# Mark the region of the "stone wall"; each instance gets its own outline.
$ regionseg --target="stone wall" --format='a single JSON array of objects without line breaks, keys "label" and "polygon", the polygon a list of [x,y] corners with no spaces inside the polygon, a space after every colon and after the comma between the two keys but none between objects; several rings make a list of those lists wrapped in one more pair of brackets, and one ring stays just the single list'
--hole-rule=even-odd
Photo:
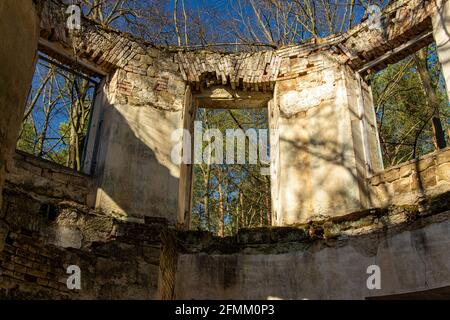
[{"label": "stone wall", "polygon": [[450,147],[387,169],[375,175],[369,179],[374,207],[382,207],[394,204],[397,205],[411,205],[419,203],[424,200],[450,190]]},{"label": "stone wall", "polygon": [[175,60],[175,53],[165,48],[159,48],[142,40],[118,31],[101,27],[96,22],[82,18],[80,31],[69,31],[66,27],[66,17],[64,7],[56,2],[44,1],[41,10],[41,38],[40,49],[67,64],[73,65],[87,73],[97,73],[104,76],[102,87],[98,93],[93,119],[93,128],[90,132],[87,157],[84,163],[84,172],[93,174],[94,188],[98,190],[93,193],[94,205],[113,216],[143,222],[145,216],[164,217],[174,224],[177,218],[178,186],[180,173],[180,167],[173,164],[170,158],[172,147],[170,140],[172,131],[183,127],[183,104],[186,84],[183,80],[179,64]]},{"label": "stone wall", "polygon": [[[400,0],[387,7],[385,33],[369,29],[366,22],[344,34],[277,50],[252,53],[185,52],[177,48],[159,48],[116,30],[106,29],[84,18],[81,32],[67,30],[64,6],[55,1],[1,0],[0,5],[0,28],[4,34],[0,57],[0,298],[101,299],[281,298],[285,299],[362,298],[450,286],[449,235],[450,148],[383,172],[376,133],[370,89],[354,72],[396,47],[415,39],[414,44],[373,67],[379,68],[430,42],[432,22],[445,77],[449,74],[446,62],[448,1],[438,1],[441,11],[436,11],[435,1]],[[269,104],[272,135],[272,195],[277,225],[295,225],[295,227],[243,230],[235,237],[217,239],[207,233],[177,232],[167,227],[183,219],[182,208],[189,205],[182,193],[189,184],[185,169],[171,162],[172,131],[190,126],[195,102],[215,106],[218,92],[226,95],[226,107],[244,107],[246,98],[259,106]],[[90,177],[20,153],[12,157],[31,79],[39,35],[41,50],[89,74],[97,73],[104,77],[96,105],[86,164]],[[380,265],[382,272],[382,290],[368,292],[366,267],[372,264]],[[82,291],[68,291],[66,267],[77,264],[82,270]],[[390,208],[360,211],[373,206]],[[366,180],[372,170],[379,172]]]},{"label": "stone wall", "polygon": [[[70,190],[82,195],[87,186],[80,181],[87,176],[65,172],[44,161],[19,154],[5,189],[3,209],[0,218],[0,239],[3,244],[0,250],[0,299],[189,299],[264,299],[271,298],[294,299],[329,299],[338,298],[357,299],[437,288],[450,285],[450,263],[447,252],[450,231],[449,192],[427,198],[421,204],[361,211],[327,220],[289,227],[242,230],[235,237],[215,238],[204,232],[178,232],[168,229],[166,220],[147,217],[142,224],[119,220],[75,201],[61,199],[62,181],[78,180]],[[380,265],[382,272],[382,291],[369,291],[365,285],[367,277],[366,268],[372,264]],[[68,291],[66,267],[77,264],[82,270],[82,290]],[[32,180],[35,184],[41,177],[35,171],[40,161],[42,175],[51,165],[53,169],[45,178],[49,185],[45,188],[25,182]],[[445,166],[443,157],[435,153],[433,160]],[[19,179],[22,175],[29,178]]]}]

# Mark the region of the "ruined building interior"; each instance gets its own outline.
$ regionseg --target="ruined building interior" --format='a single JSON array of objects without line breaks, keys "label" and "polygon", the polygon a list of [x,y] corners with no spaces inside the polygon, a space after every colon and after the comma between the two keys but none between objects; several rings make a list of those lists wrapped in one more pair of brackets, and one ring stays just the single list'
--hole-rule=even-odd
[{"label": "ruined building interior", "polygon": [[[383,31],[368,29],[366,20],[345,33],[276,50],[229,53],[156,46],[130,35],[102,27],[87,19],[83,20],[81,31],[67,30],[65,13],[57,1],[1,0],[0,7],[2,41],[0,54],[0,299],[368,299],[407,295],[448,297],[450,293],[450,149],[445,148],[395,167],[384,168],[382,158],[371,89],[366,80],[367,73],[380,70],[435,41],[450,97],[450,0],[394,0],[384,11]],[[171,133],[180,127],[192,131],[195,109],[200,105],[226,108],[269,107],[272,227],[240,230],[235,236],[220,238],[209,233],[190,230],[191,211],[192,165],[171,162]],[[75,65],[86,73],[100,78],[81,172],[77,172],[16,151],[16,144],[39,50],[67,65]],[[82,290],[68,290],[66,267],[78,265],[82,272]],[[382,277],[381,289],[371,290],[366,286],[367,268],[370,264],[379,266]]]}]

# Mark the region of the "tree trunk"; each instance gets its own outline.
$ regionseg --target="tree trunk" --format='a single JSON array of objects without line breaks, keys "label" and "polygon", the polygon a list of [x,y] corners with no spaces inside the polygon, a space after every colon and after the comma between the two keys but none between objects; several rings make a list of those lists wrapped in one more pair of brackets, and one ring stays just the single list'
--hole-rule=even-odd
[{"label": "tree trunk", "polygon": [[210,231],[211,229],[211,225],[209,207],[209,193],[210,183],[209,185],[210,177],[210,173],[211,171],[210,166],[211,165],[207,164],[207,171],[205,175],[204,176],[204,185],[206,190],[205,191],[203,199],[205,214],[207,222],[207,230]]},{"label": "tree trunk", "polygon": [[69,126],[70,124],[70,130],[69,147],[68,158],[67,162],[67,166],[70,168],[75,169],[76,163],[76,132],[74,127],[70,121]]},{"label": "tree trunk", "polygon": [[426,97],[427,97],[427,103],[433,116],[432,117],[433,139],[436,149],[442,149],[446,147],[445,136],[440,118],[439,104],[439,100],[432,82],[432,80],[427,67],[427,52],[425,48],[416,54],[414,58],[418,73],[420,77]]},{"label": "tree trunk", "polygon": [[41,132],[38,139],[38,145],[37,156],[41,158],[44,154],[44,145],[48,129],[50,117],[53,105],[52,101],[52,97],[53,93],[52,86],[50,86],[48,93],[47,109],[46,107],[45,109],[45,104],[43,100],[43,104],[44,104],[43,108],[45,115],[44,121]]},{"label": "tree trunk", "polygon": [[225,232],[224,231],[224,213],[223,200],[222,181],[222,176],[221,167],[218,171],[218,181],[219,181],[218,185],[219,203],[218,205],[219,209],[219,227],[218,234],[220,237],[224,237]]},{"label": "tree trunk", "polygon": [[237,234],[240,228],[240,209],[239,211],[240,203],[241,192],[239,189],[238,194],[238,200],[236,204],[236,234]]},{"label": "tree trunk", "polygon": [[47,111],[45,115],[45,118],[41,133],[39,136],[38,141],[38,146],[37,155],[38,157],[42,157],[44,154],[44,144],[46,137],[49,123],[49,119],[51,107],[51,105],[49,105]]}]

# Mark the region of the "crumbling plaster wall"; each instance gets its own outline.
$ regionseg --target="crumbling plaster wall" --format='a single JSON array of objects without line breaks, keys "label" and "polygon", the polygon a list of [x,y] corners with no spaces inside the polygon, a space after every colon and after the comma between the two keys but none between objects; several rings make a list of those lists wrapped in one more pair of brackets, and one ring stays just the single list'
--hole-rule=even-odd
[{"label": "crumbling plaster wall", "polygon": [[[148,48],[131,59],[124,68],[120,68],[108,79],[105,89],[106,102],[102,107],[102,122],[97,163],[94,173],[99,189],[95,206],[130,219],[141,219],[146,215],[165,217],[173,223],[177,222],[177,210],[180,188],[180,167],[172,162],[170,156],[175,142],[170,140],[172,132],[176,129],[192,127],[183,120],[190,107],[185,103],[203,103],[207,106],[214,105],[216,90],[237,93],[242,97],[229,99],[241,105],[255,97],[261,97],[260,101],[268,101],[266,91],[273,87],[277,93],[272,103],[280,116],[274,126],[278,131],[279,152],[278,171],[272,178],[272,183],[278,187],[279,197],[276,216],[278,225],[298,223],[312,218],[343,214],[368,206],[362,202],[358,182],[368,174],[364,171],[357,176],[353,137],[360,128],[351,128],[350,121],[352,111],[349,100],[357,92],[347,90],[349,77],[354,77],[350,69],[341,65],[333,54],[322,53],[299,55],[295,49],[273,53],[265,52],[255,56],[240,55],[240,66],[222,73],[218,80],[223,86],[218,88],[208,72],[197,71],[200,87],[192,92],[193,98],[185,99],[186,86],[190,77],[188,72],[182,70],[191,68],[176,62],[187,58],[179,54]],[[264,79],[265,74],[277,74],[276,85],[268,80],[267,85],[255,78],[246,78],[250,71]],[[222,70],[228,59],[239,59],[239,55],[220,55],[212,67]],[[253,64],[266,66],[266,71],[262,74],[247,68]],[[235,87],[242,90],[225,89],[233,74],[237,75]],[[202,59],[194,66],[208,68],[203,61],[210,61],[210,56],[199,54]],[[372,109],[368,106],[365,111],[368,118],[374,118]],[[206,92],[212,92],[211,97],[205,97]],[[377,134],[375,130],[363,134]],[[191,86],[198,87],[195,81]]]},{"label": "crumbling plaster wall", "polygon": [[[368,173],[365,167],[363,135],[370,136],[372,141],[376,141],[376,129],[370,131],[362,127],[358,109],[358,92],[354,72],[337,61],[333,56],[326,53],[319,53],[300,58],[291,58],[283,60],[276,88],[276,98],[279,108],[278,126],[279,134],[279,186],[278,225],[286,225],[304,222],[311,219],[322,219],[326,217],[341,215],[370,206],[363,196],[369,192],[364,184]],[[373,107],[370,101],[366,101],[367,106],[363,112],[363,116],[374,120]],[[379,150],[375,148],[374,156],[380,163]]]},{"label": "crumbling plaster wall", "polygon": [[[3,249],[0,253],[0,299],[155,299],[157,295],[160,248],[160,233],[166,223],[135,224],[129,222],[125,223],[91,211],[85,207],[79,207],[71,203],[59,203],[55,209],[55,216],[51,218],[42,213],[41,204],[36,202],[25,194],[13,194],[6,191],[5,200],[8,206],[5,217],[11,229],[6,238]],[[78,265],[81,270],[81,290],[69,290],[66,283],[69,276],[66,271],[69,265]]]},{"label": "crumbling plaster wall", "polygon": [[[417,27],[419,33],[430,27],[430,16],[436,6],[428,1],[424,7],[418,0],[407,3],[403,0],[389,6],[388,21],[389,39],[382,39],[374,30],[365,30],[366,22],[345,34],[279,50],[248,53],[226,54],[202,51],[189,53],[158,48],[125,34],[112,30],[106,30],[91,21],[83,19],[81,32],[69,32],[66,27],[66,15],[55,2],[45,2],[41,14],[41,36],[51,48],[41,44],[41,50],[57,50],[64,59],[74,57],[85,67],[90,65],[106,74],[98,119],[103,124],[93,131],[89,141],[98,141],[98,152],[91,152],[88,160],[98,192],[91,197],[95,206],[120,217],[140,221],[146,216],[166,217],[174,224],[177,220],[177,201],[180,197],[180,167],[173,164],[170,158],[172,146],[168,141],[173,130],[186,126],[183,119],[189,107],[184,104],[187,83],[198,93],[205,87],[219,84],[246,91],[276,92],[272,108],[280,116],[270,126],[278,128],[279,154],[273,158],[273,198],[277,224],[290,224],[304,221],[309,218],[336,215],[371,205],[364,179],[370,171],[381,167],[369,91],[366,85],[362,84],[363,115],[360,114],[359,88],[349,67],[357,69],[384,52],[389,40],[399,44],[405,41],[408,30]],[[371,39],[367,54],[361,53],[361,44],[367,38]],[[361,129],[361,121],[367,124]],[[394,12],[397,19],[391,19]],[[272,141],[277,144],[276,136]]]},{"label": "crumbling plaster wall", "polygon": [[[55,54],[69,64],[74,62],[69,58],[79,56],[83,71],[99,70],[104,74],[117,75],[113,78],[107,77],[103,90],[105,103],[100,106],[109,112],[102,115],[106,125],[94,131],[109,133],[112,140],[105,139],[102,146],[115,151],[105,156],[125,165],[113,172],[112,183],[126,186],[126,182],[137,176],[147,179],[142,185],[131,184],[126,191],[128,195],[140,194],[149,206],[144,211],[152,213],[150,206],[161,205],[162,210],[153,210],[155,216],[167,214],[171,218],[175,213],[167,204],[175,197],[166,187],[171,181],[157,165],[146,172],[141,168],[158,162],[157,157],[148,150],[148,143],[158,152],[158,143],[163,146],[160,157],[167,156],[166,134],[147,136],[147,130],[135,131],[142,116],[143,123],[152,122],[152,129],[157,124],[165,127],[175,109],[181,109],[181,97],[173,99],[173,84],[163,72],[156,75],[150,70],[152,52],[141,65],[140,63],[145,46],[129,41],[117,34],[101,33],[96,26],[89,25],[84,34],[67,34],[65,27],[65,16],[60,7],[47,10],[54,2],[46,1],[35,7],[32,1],[2,1],[0,5],[1,23],[5,41],[0,50],[3,63],[0,69],[1,99],[1,192],[4,197],[0,217],[0,298],[5,299],[17,298],[74,299],[151,299],[156,297],[159,271],[160,234],[168,223],[165,219],[140,219],[138,223],[118,219],[100,210],[93,210],[85,205],[94,203],[98,184],[115,197],[115,193],[100,183],[109,181],[101,175],[97,175],[98,180],[22,154],[12,157],[33,72],[39,37],[39,22],[36,9],[41,9],[41,36],[51,47],[40,46],[45,52]],[[143,104],[120,96],[118,88],[111,85],[126,85],[123,78],[134,66],[127,62],[132,61],[144,69],[137,69],[135,79],[130,80],[130,89],[134,90],[135,81],[147,81],[148,87],[140,86],[143,91],[154,92],[153,97],[142,97]],[[81,266],[82,291],[69,291],[66,285],[67,276],[66,269],[71,264]],[[72,44],[80,40],[85,49],[91,52],[96,59],[94,64],[79,51],[74,53]],[[156,199],[145,198],[149,186],[167,193]],[[123,138],[121,144],[130,146],[131,150],[114,150],[114,133]],[[143,213],[141,208],[126,207],[127,200],[117,202],[131,212]],[[5,160],[9,161],[6,187],[3,191]],[[156,61],[162,71],[173,68],[164,66],[166,59]],[[119,109],[128,103],[130,108],[121,115]],[[145,110],[141,107],[152,100],[152,108]],[[114,179],[116,174],[124,174],[124,179]],[[139,93],[133,92],[133,98],[141,97]],[[125,163],[131,154],[133,162]],[[163,177],[155,179],[155,173],[159,173]],[[169,174],[176,176],[176,169]],[[109,99],[118,105],[109,104]],[[103,172],[108,173],[108,166]]]},{"label": "crumbling plaster wall", "polygon": [[[335,298],[362,299],[369,296],[389,295],[449,286],[450,268],[447,251],[449,242],[449,189],[440,189],[421,204],[380,210],[367,210],[319,223],[310,223],[292,228],[275,228],[243,230],[235,237],[213,238],[207,233],[169,231],[166,220],[147,217],[143,223],[128,222],[88,208],[79,196],[85,194],[91,178],[38,159],[20,154],[14,160],[14,171],[8,175],[1,220],[8,227],[0,254],[0,297],[7,299],[152,299],[156,298],[173,299],[221,299],[265,299],[269,297],[288,299],[331,299]],[[80,266],[82,273],[82,291],[69,291],[66,285],[67,276],[66,269],[71,263]],[[366,289],[367,265],[378,264],[382,271],[382,290],[370,291]],[[448,151],[435,155],[432,162],[441,172],[436,180],[441,180],[449,161]],[[423,162],[420,166],[430,170],[430,160]],[[41,182],[47,187],[39,188]]]},{"label": "crumbling plaster wall", "polygon": [[172,144],[171,137],[173,131],[183,127],[183,104],[186,85],[178,72],[179,68],[170,54],[152,48],[148,48],[135,56],[123,69],[117,69],[105,86],[105,103],[101,107],[102,126],[99,133],[94,131],[93,135],[100,135],[94,177],[98,188],[96,206],[115,215],[131,219],[143,220],[144,216],[164,217],[173,223],[177,223],[178,185],[180,174],[180,167],[171,161]]},{"label": "crumbling plaster wall", "polygon": [[183,104],[186,85],[182,78],[179,65],[175,61],[174,54],[163,48],[158,48],[141,40],[115,30],[105,29],[88,19],[82,19],[80,31],[68,31],[63,6],[53,2],[46,2],[42,10],[41,29],[41,50],[56,56],[64,62],[72,65],[76,59],[78,66],[88,73],[97,72],[105,76],[97,96],[96,111],[93,117],[94,129],[90,131],[88,150],[84,165],[84,172],[93,174],[95,188],[92,205],[114,216],[133,221],[143,221],[145,216],[164,217],[175,224],[177,217],[178,185],[180,168],[172,163],[170,158],[172,146],[170,140],[172,131],[183,126]]},{"label": "crumbling plaster wall", "polygon": [[93,172],[98,189],[95,206],[123,218],[141,221],[146,216],[167,217],[172,223],[184,221],[178,203],[187,203],[181,200],[186,171],[169,160],[172,144],[168,143],[172,130],[190,126],[184,121],[194,99],[184,96],[188,84],[192,93],[197,94],[212,86],[219,85],[249,92],[276,92],[270,108],[276,116],[272,117],[270,126],[279,130],[271,139],[276,155],[272,157],[272,197],[275,219],[279,225],[296,223],[318,218],[338,215],[372,205],[366,179],[372,171],[378,171],[382,168],[370,90],[364,82],[360,84],[355,72],[391,49],[393,43],[398,46],[431,28],[431,17],[436,7],[433,1],[409,1],[400,0],[388,6],[385,20],[386,38],[378,31],[367,28],[367,21],[346,33],[274,51],[229,54],[205,51],[186,52],[155,47],[140,40],[113,30],[105,30],[91,21],[83,19],[82,32],[68,33],[65,29],[65,17],[57,6],[47,5],[41,23],[41,36],[67,51],[76,48],[72,54],[104,71],[108,75],[104,86],[100,129],[93,131],[90,142],[100,136],[98,158],[87,160],[95,164]]},{"label": "crumbling plaster wall", "polygon": [[[88,71],[99,70],[105,75],[98,120],[101,125],[92,133],[100,148],[87,162],[94,165],[93,178],[77,174],[19,154],[10,163],[0,220],[0,296],[6,298],[152,298],[166,295],[157,292],[161,235],[168,223],[176,223],[180,169],[169,160],[172,146],[168,141],[172,130],[183,127],[186,105],[186,84],[197,91],[204,86],[219,85],[247,91],[274,92],[274,100],[268,103],[274,114],[270,126],[279,130],[278,154],[274,192],[279,209],[277,219],[280,225],[304,222],[310,218],[327,216],[331,221],[341,215],[368,205],[364,192],[367,188],[365,163],[369,158],[375,171],[378,158],[369,89],[363,82],[363,102],[366,130],[360,127],[357,77],[346,63],[356,68],[373,58],[377,45],[372,42],[369,56],[352,60],[352,53],[332,49],[329,43],[320,43],[255,54],[213,54],[211,65],[194,62],[194,68],[178,53],[153,46],[114,31],[103,30],[97,25],[86,22],[82,33],[66,34],[64,13],[57,7],[42,13],[41,36],[53,46],[40,49],[61,50],[61,57],[76,57]],[[322,231],[308,230],[314,237],[316,231],[322,240],[314,243],[301,229],[290,233],[283,229],[273,237],[273,232],[256,234],[243,251],[236,250],[231,242],[231,254],[198,250],[178,254],[171,250],[162,250],[177,256],[162,258],[166,271],[158,283],[172,290],[176,283],[175,298],[266,298],[270,296],[284,298],[363,298],[371,294],[365,288],[365,267],[376,262],[386,271],[385,288],[375,294],[390,294],[449,285],[448,236],[448,214],[438,211],[436,215],[416,219],[419,212],[411,212],[406,209],[399,215],[377,216],[378,210],[370,218],[371,226],[354,222],[337,242],[326,239],[333,230],[322,226]],[[1,129],[0,182],[4,177],[5,163],[11,156],[32,73],[37,42],[37,16],[31,1],[25,1],[21,7],[4,0],[0,5],[2,17],[8,17],[0,23],[7,37],[0,52],[7,62],[0,70],[1,90]],[[367,182],[384,206],[383,195],[376,190],[386,187],[394,192],[387,197],[409,201],[421,196],[414,192],[414,169],[403,167],[380,173]],[[448,191],[448,153],[419,161],[419,171],[424,173],[425,185],[433,195]],[[65,269],[69,263],[79,265],[83,271],[83,292],[67,291]],[[418,23],[420,32],[427,28],[429,5],[418,20],[410,19],[408,26]],[[416,221],[393,232],[384,230],[387,223],[404,222]],[[434,31],[441,48],[446,48],[445,36],[440,29]],[[369,141],[369,155],[362,156],[364,133]],[[397,42],[406,31],[397,27],[392,34]],[[17,21],[26,21],[19,26],[25,36],[16,38]],[[347,42],[360,43],[365,37],[363,32]],[[408,19],[407,10],[399,14],[399,21]],[[363,238],[353,236],[383,230]],[[95,203],[99,210],[93,210],[84,204]],[[448,208],[448,196],[441,207]],[[192,53],[196,58],[209,55]],[[342,289],[332,293],[330,287]],[[407,193],[403,187],[410,182]],[[445,57],[445,49],[438,52]],[[444,74],[448,71],[444,60]]]},{"label": "crumbling plaster wall", "polygon": [[24,0],[19,1],[11,0],[5,0],[0,2],[0,29],[2,32],[2,44],[0,47],[0,100],[0,207],[2,202],[2,191],[5,175],[8,169],[8,164],[14,152],[27,97],[33,73],[39,36],[39,21],[37,11],[32,1]]},{"label": "crumbling plaster wall", "polygon": [[[276,225],[286,225],[304,222],[309,219],[323,219],[330,216],[340,215],[369,206],[367,179],[370,169],[364,165],[370,157],[377,170],[382,165],[370,89],[362,79],[360,89],[355,72],[346,65],[339,53],[317,45],[291,46],[274,52],[264,51],[256,53],[224,54],[205,52],[178,53],[177,58],[181,65],[183,78],[194,88],[195,96],[202,96],[201,103],[212,107],[216,101],[215,96],[217,91],[234,92],[240,88],[251,98],[269,93],[274,97],[265,103],[269,110],[269,126],[271,130],[271,174],[273,214]],[[234,107],[247,104],[238,100]],[[365,144],[370,144],[369,153],[364,150]],[[361,118],[367,124],[363,127]]]}]

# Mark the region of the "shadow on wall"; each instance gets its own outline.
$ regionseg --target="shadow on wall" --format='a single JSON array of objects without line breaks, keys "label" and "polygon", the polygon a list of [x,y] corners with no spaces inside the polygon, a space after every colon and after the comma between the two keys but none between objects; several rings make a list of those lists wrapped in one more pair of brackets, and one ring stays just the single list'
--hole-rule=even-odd
[{"label": "shadow on wall", "polygon": [[446,148],[407,162],[400,165],[389,168],[382,172],[378,173],[370,179],[370,183],[374,192],[380,201],[379,206],[387,206],[392,204],[399,205],[419,205],[421,209],[427,211],[429,203],[433,198],[450,190],[450,179],[449,170],[450,148]]},{"label": "shadow on wall", "polygon": [[[365,191],[364,196],[370,199],[368,208],[386,207],[392,204],[399,205],[420,205],[425,204],[435,196],[449,190],[448,174],[444,173],[450,148],[437,151],[376,173],[367,179],[360,176],[352,165],[349,156],[349,146],[322,139],[310,139],[309,143],[282,139],[298,152],[304,154],[308,153],[308,157],[322,160],[325,164],[341,168],[354,182],[362,185],[361,191]],[[349,185],[341,185],[330,180],[330,175],[314,176],[316,186],[323,186],[332,197],[331,208],[337,210],[348,209],[346,205],[361,201],[348,192]],[[297,195],[302,201],[302,210],[308,210],[306,204],[309,198],[313,197],[314,190],[304,188]],[[357,165],[364,166],[364,160],[356,158]],[[308,170],[308,162],[304,164],[298,164],[303,166],[303,170]],[[444,160],[437,160],[440,156]],[[350,213],[349,209],[344,213]]]},{"label": "shadow on wall", "polygon": [[181,113],[157,110],[151,107],[136,107],[125,105],[103,106],[103,124],[101,129],[97,155],[97,162],[94,172],[94,179],[98,186],[96,205],[105,211],[122,217],[142,219],[147,216],[152,217],[165,218],[171,222],[176,223],[178,194],[179,168],[171,162],[170,155],[172,147],[170,140],[171,131],[179,127],[177,122],[181,117]]}]

